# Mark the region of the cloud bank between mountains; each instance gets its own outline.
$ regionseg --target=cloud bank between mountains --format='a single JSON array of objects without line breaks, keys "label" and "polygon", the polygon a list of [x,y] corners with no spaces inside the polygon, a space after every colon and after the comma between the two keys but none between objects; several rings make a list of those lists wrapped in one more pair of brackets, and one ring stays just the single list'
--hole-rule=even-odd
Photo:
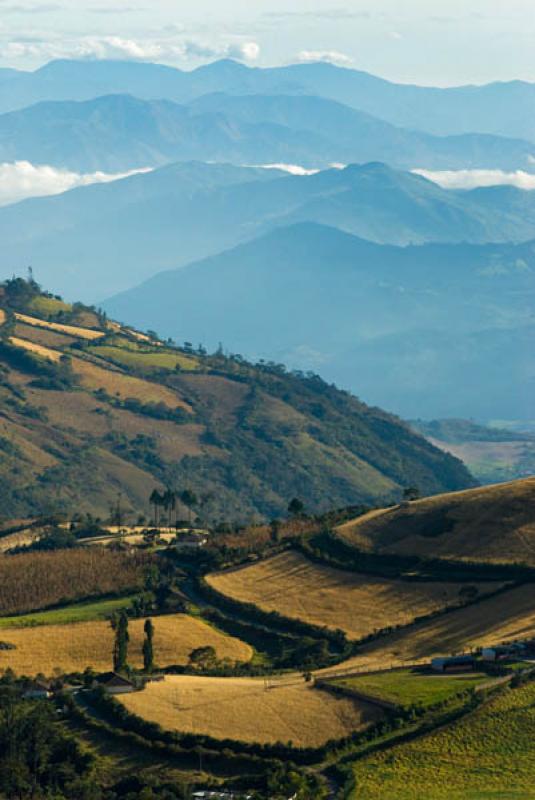
[{"label": "cloud bank between mountains", "polygon": [[0,163],[0,206],[4,206],[27,198],[59,194],[80,186],[85,186],[96,183],[107,183],[136,174],[150,172],[151,168],[143,168],[123,173],[109,173],[99,172],[83,174],[66,170],[62,170],[46,165],[34,165],[27,161],[18,161],[11,163]]},{"label": "cloud bank between mountains", "polygon": [[502,185],[510,185],[523,190],[535,190],[535,174],[520,170],[513,172],[507,172],[500,170],[454,170],[434,171],[414,168],[413,172],[426,178],[446,189],[469,189]]}]

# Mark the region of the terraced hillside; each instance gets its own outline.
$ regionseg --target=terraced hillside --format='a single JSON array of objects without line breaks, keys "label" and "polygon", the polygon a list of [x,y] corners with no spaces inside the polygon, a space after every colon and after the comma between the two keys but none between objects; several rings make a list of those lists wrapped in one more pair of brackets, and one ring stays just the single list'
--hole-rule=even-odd
[{"label": "terraced hillside", "polygon": [[535,477],[513,482],[428,498],[382,511],[374,512],[339,527],[336,534],[346,542],[364,551],[385,554],[417,555],[423,558],[435,558],[500,563],[523,563],[535,566]]},{"label": "terraced hillside", "polygon": [[458,460],[439,451],[397,419],[323,383],[317,376],[288,373],[280,364],[248,364],[240,356],[208,355],[204,349],[187,344],[180,348],[124,327],[81,305],[70,305],[42,293],[35,283],[17,279],[0,286],[0,509],[5,518],[56,512],[89,511],[108,515],[120,492],[122,512],[148,513],[148,496],[154,487],[192,488],[200,500],[195,510],[208,520],[267,518],[282,514],[293,496],[300,497],[311,511],[358,502],[374,502],[399,497],[403,487],[415,482],[428,494],[470,486],[473,479]]}]

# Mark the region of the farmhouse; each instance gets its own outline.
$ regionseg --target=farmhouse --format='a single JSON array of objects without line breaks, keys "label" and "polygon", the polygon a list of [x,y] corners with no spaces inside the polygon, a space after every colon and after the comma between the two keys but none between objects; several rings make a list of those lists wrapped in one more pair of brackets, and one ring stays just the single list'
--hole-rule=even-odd
[{"label": "farmhouse", "polygon": [[49,699],[52,695],[49,685],[42,681],[36,681],[29,682],[26,686],[23,695],[24,699]]},{"label": "farmhouse", "polygon": [[432,669],[437,672],[449,673],[450,672],[461,672],[474,669],[475,665],[475,660],[473,656],[467,655],[462,656],[442,657],[432,659],[431,664]]},{"label": "farmhouse", "polygon": [[188,549],[193,550],[202,548],[207,544],[208,538],[206,535],[192,532],[187,534],[181,535],[175,546],[177,550],[186,550]]},{"label": "farmhouse", "polygon": [[129,680],[118,674],[113,672],[108,672],[100,675],[95,679],[94,684],[95,687],[102,687],[106,693],[114,695],[135,692],[135,685]]},{"label": "farmhouse", "polygon": [[485,648],[482,649],[482,656],[485,661],[495,662],[515,658],[521,658],[526,652],[526,645],[519,643],[515,643],[508,645],[503,645]]}]

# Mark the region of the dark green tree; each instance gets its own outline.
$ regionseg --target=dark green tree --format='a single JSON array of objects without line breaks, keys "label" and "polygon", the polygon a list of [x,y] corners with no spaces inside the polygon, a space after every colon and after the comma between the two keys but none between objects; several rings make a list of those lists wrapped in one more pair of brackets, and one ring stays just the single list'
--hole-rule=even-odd
[{"label": "dark green tree", "polygon": [[290,502],[288,506],[288,510],[289,514],[293,517],[297,517],[302,515],[304,511],[304,505],[302,501],[297,498],[293,498]]},{"label": "dark green tree", "polygon": [[145,638],[143,644],[143,660],[145,672],[152,672],[154,665],[154,653],[153,649],[154,625],[151,619],[147,619],[145,622],[144,627]]},{"label": "dark green tree", "polygon": [[121,672],[127,668],[128,648],[129,639],[128,624],[128,617],[124,609],[112,619],[112,626],[115,632],[115,636],[113,656],[113,663],[114,671]]}]

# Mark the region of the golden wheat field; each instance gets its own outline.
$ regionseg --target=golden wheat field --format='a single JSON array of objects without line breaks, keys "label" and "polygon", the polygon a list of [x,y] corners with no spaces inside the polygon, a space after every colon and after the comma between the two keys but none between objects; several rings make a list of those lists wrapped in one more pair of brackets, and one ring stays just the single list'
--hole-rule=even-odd
[{"label": "golden wheat field", "polygon": [[242,741],[266,743],[291,741],[295,746],[318,746],[332,738],[340,738],[376,719],[380,713],[377,708],[346,698],[334,696],[311,686],[298,677],[275,680],[267,690],[262,679],[240,678],[213,678],[190,676],[168,676],[164,682],[151,684],[143,692],[121,696],[121,701],[132,712],[168,729]]},{"label": "golden wheat field", "polygon": [[374,512],[339,527],[336,533],[348,543],[363,550],[386,553],[415,554],[424,557],[497,562],[521,562],[535,565],[535,477],[522,480],[427,498],[411,503],[406,507],[397,507]]},{"label": "golden wheat field", "polygon": [[[416,617],[458,602],[461,584],[451,583],[405,582],[376,578],[316,565],[297,553],[286,552],[253,565],[210,575],[207,579],[210,585],[222,593],[243,602],[249,602],[269,611],[276,611],[285,616],[300,619],[317,625],[343,629],[350,638],[358,639],[376,630],[393,625],[408,624]],[[477,587],[483,592],[489,591],[490,584],[482,584]]]},{"label": "golden wheat field", "polygon": [[[491,645],[535,636],[535,593],[532,586],[526,585],[504,592],[463,609],[459,609],[430,621],[419,623],[402,631],[395,632],[363,647],[358,656],[344,663],[340,668],[381,668],[425,661],[434,656],[463,652],[475,647]],[[333,672],[337,669],[321,672]]]},{"label": "golden wheat field", "polygon": [[[101,672],[112,668],[113,633],[109,622],[96,621],[73,624],[37,626],[33,627],[1,629],[0,640],[16,646],[15,650],[0,650],[0,669],[12,668],[16,673],[31,675],[41,672],[50,676],[57,667],[63,672],[83,671],[88,665]],[[204,646],[214,646],[219,659],[227,658],[233,661],[248,661],[252,656],[252,648],[239,640],[222,634],[201,621],[183,614],[154,617],[155,635],[154,643],[155,661],[160,667],[187,663],[191,650]],[[142,666],[143,620],[131,620],[129,627],[130,640],[129,651],[129,660],[132,665],[138,667]]]},{"label": "golden wheat field", "polygon": [[67,325],[50,322],[20,313],[15,314],[16,319],[28,325],[45,328],[49,330],[89,340],[94,340],[102,338],[105,334],[100,331],[88,329],[76,326]]},{"label": "golden wheat field", "polygon": [[9,341],[13,345],[24,349],[36,355],[56,363],[60,361],[63,353],[24,339],[20,339],[12,336]]}]

